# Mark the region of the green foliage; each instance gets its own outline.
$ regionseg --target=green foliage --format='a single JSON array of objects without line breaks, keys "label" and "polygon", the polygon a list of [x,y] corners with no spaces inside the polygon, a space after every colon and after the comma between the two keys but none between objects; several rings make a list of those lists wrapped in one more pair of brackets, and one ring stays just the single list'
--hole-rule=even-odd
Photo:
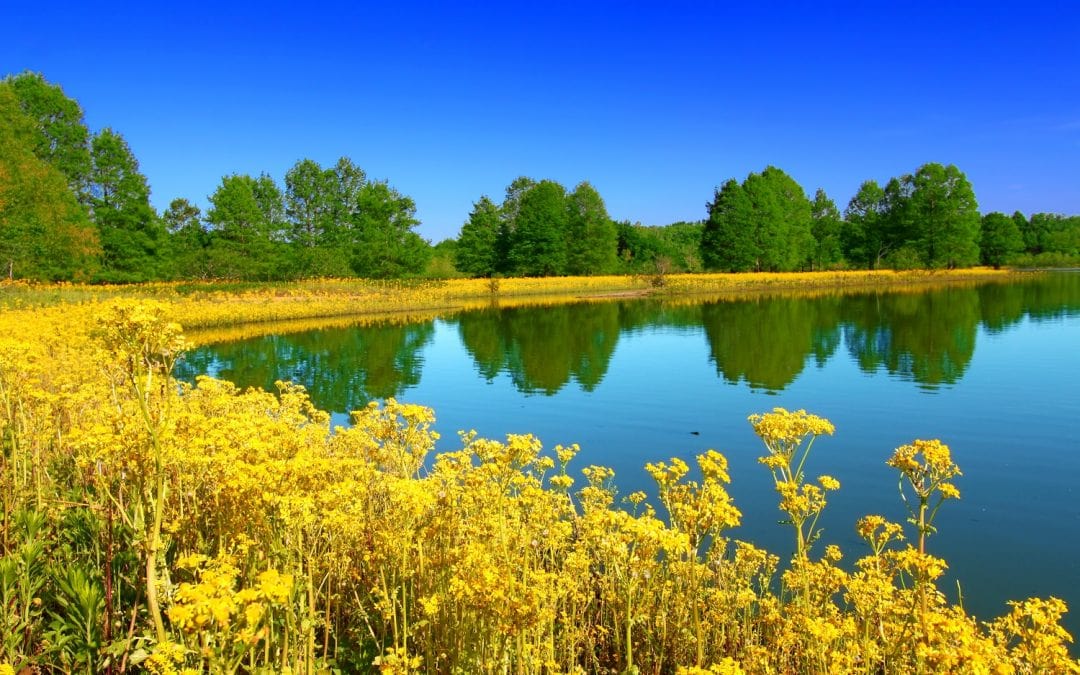
[{"label": "green foliage", "polygon": [[663,226],[645,226],[623,221],[616,224],[617,240],[617,256],[619,268],[623,273],[642,274],[699,272],[703,270],[701,251],[704,222],[678,222]]},{"label": "green foliage", "polygon": [[456,258],[458,270],[475,277],[489,277],[497,275],[541,276],[558,275],[593,275],[615,272],[626,246],[620,228],[610,218],[600,194],[587,182],[579,183],[569,195],[563,186],[551,180],[536,181],[523,176],[516,179],[507,187],[503,203],[497,207],[486,195],[477,201],[459,236]]},{"label": "green foliage", "polygon": [[1056,254],[1064,258],[1072,258],[1080,254],[1080,216],[1067,217],[1059,214],[1037,213],[1032,215],[1027,225],[1027,231],[1024,235],[1025,244],[1027,252],[1036,255],[1048,253]]},{"label": "green foliage", "polygon": [[1017,253],[1023,250],[1024,242],[1016,221],[1012,218],[1001,213],[995,212],[982,216],[980,249],[983,264],[991,265],[997,268],[1004,264]]},{"label": "green foliage", "polygon": [[101,278],[111,281],[144,281],[160,277],[159,268],[167,257],[167,237],[165,228],[149,203],[150,191],[145,177],[140,173],[136,159],[122,136],[107,128],[94,136],[91,146],[92,167],[91,176],[91,207],[103,249]]},{"label": "green foliage", "polygon": [[810,205],[801,186],[782,170],[769,165],[761,174],[751,174],[744,182],[744,186],[754,206],[753,220],[759,271],[792,271],[800,268],[810,256],[813,246]]},{"label": "green foliage", "polygon": [[589,275],[609,273],[615,269],[618,240],[615,225],[608,215],[604,202],[598,192],[588,182],[581,182],[566,198],[568,213],[566,229],[567,245],[567,259],[566,272],[572,275]]},{"label": "green foliage", "polygon": [[657,228],[649,228],[639,224],[632,224],[628,221],[620,221],[616,224],[617,240],[617,256],[620,263],[626,271],[637,272],[644,271],[644,267],[652,264],[661,253],[661,245],[659,237],[656,233]]},{"label": "green foliage", "polygon": [[885,263],[900,269],[915,267],[959,267],[977,264],[979,259],[980,219],[973,190],[965,175],[956,166],[932,163],[921,166],[915,173],[892,178],[882,190],[875,181],[866,181],[849,203],[842,232],[842,249],[850,262],[875,269]]},{"label": "green foliage", "polygon": [[[0,610],[0,659],[8,663],[18,665],[27,663],[32,656],[38,637],[34,632],[40,629],[43,606],[40,596],[48,581],[48,556],[46,550],[46,518],[43,513],[29,509],[23,509],[14,513],[11,524],[5,523],[5,541],[8,551],[0,559]],[[8,530],[14,537],[8,542]]]},{"label": "green foliage", "polygon": [[51,619],[47,633],[55,660],[71,673],[79,671],[90,673],[100,672],[100,658],[103,642],[101,619],[105,606],[104,592],[100,580],[96,579],[93,571],[85,570],[78,565],[55,569],[56,592],[54,599],[56,606],[50,613]]},{"label": "green foliage", "polygon": [[701,256],[706,269],[735,272],[754,270],[757,266],[757,251],[754,233],[754,206],[747,191],[735,179],[729,179],[715,194],[713,202],[708,204],[709,217],[704,226],[701,244]]},{"label": "green foliage", "polygon": [[431,279],[443,279],[458,278],[465,276],[456,265],[458,241],[454,239],[446,239],[432,246],[430,250],[431,254],[422,276]]},{"label": "green foliage", "polygon": [[868,180],[863,183],[855,196],[851,199],[845,212],[845,219],[841,234],[841,243],[844,255],[850,263],[876,270],[892,245],[890,237],[886,236],[886,216],[885,193],[876,181]]},{"label": "green foliage", "polygon": [[315,162],[307,159],[299,161],[285,175],[285,206],[288,223],[288,237],[293,250],[293,268],[296,275],[301,277],[346,276],[351,273],[348,251],[351,240],[352,221],[359,207],[358,198],[366,183],[366,174],[347,157],[341,157],[334,167],[325,169]]},{"label": "green foliage", "polygon": [[464,273],[474,277],[490,277],[499,270],[498,243],[501,224],[500,209],[486,196],[482,196],[474,205],[467,222],[463,224],[457,243],[455,258],[457,269]]},{"label": "green foliage", "polygon": [[283,279],[286,263],[285,227],[281,192],[271,178],[264,174],[258,178],[235,174],[223,178],[221,184],[210,197],[211,207],[205,217],[211,228],[211,241],[207,254],[207,268],[211,276],[255,280]]},{"label": "green foliage", "polygon": [[207,249],[210,244],[210,235],[203,225],[201,210],[184,198],[178,198],[173,200],[162,215],[161,219],[169,235],[170,251],[171,255],[168,262],[169,278],[204,278],[209,275],[206,267]]},{"label": "green foliage", "polygon": [[355,212],[351,217],[351,226],[346,234],[351,251],[350,265],[356,275],[367,278],[396,278],[418,274],[423,271],[430,255],[430,248],[425,240],[411,230],[420,223],[415,217],[415,205],[412,199],[399,193],[385,182],[368,182],[359,190],[355,204]]},{"label": "green foliage", "polygon": [[516,273],[510,259],[511,249],[514,243],[517,220],[523,196],[537,184],[533,179],[525,176],[519,176],[507,186],[503,202],[500,206],[500,213],[501,221],[496,246],[496,254],[498,262],[498,272],[504,274],[511,274]]},{"label": "green foliage", "polygon": [[810,262],[810,268],[818,270],[832,268],[843,262],[841,239],[843,223],[839,212],[833,200],[829,198],[823,189],[818,188],[811,206],[812,231],[814,246]]},{"label": "green foliage", "polygon": [[94,272],[100,252],[99,240],[85,210],[77,201],[64,174],[34,153],[40,141],[33,119],[23,113],[10,81],[0,82],[0,277],[43,280],[67,280],[84,278]]},{"label": "green foliage", "polygon": [[919,168],[913,176],[906,176],[901,180],[911,185],[910,202],[912,228],[909,239],[919,252],[925,266],[954,268],[978,264],[980,221],[977,202],[971,185],[964,174],[954,165],[943,166],[935,163],[929,163]]},{"label": "green foliage", "polygon": [[733,178],[725,183],[708,206],[710,216],[702,237],[701,253],[706,268],[729,271],[792,271],[800,268],[813,257],[815,245],[811,225],[811,208],[803,189],[787,173],[770,165],[760,173],[751,173],[740,186]]},{"label": "green foliage", "polygon": [[567,269],[567,246],[566,231],[568,216],[565,201],[566,197],[564,187],[552,181],[543,180],[523,193],[517,208],[507,258],[509,268],[516,274],[527,276],[540,276],[563,275]]},{"label": "green foliage", "polygon": [[82,204],[89,205],[89,190],[91,169],[90,134],[85,124],[82,110],[76,101],[67,97],[59,86],[47,82],[41,74],[27,71],[18,75],[6,78],[4,82],[14,94],[22,110],[33,122],[35,131],[32,143],[32,150],[39,159],[61,172],[66,179],[68,186]]}]

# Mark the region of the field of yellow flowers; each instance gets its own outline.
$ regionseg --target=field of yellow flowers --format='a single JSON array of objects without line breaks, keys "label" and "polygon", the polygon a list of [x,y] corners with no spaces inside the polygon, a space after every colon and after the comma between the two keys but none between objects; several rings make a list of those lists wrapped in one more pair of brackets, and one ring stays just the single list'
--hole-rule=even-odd
[{"label": "field of yellow flowers", "polygon": [[[201,377],[193,387],[171,377],[188,343],[179,324],[204,329],[275,319],[302,321],[375,312],[428,312],[503,295],[550,295],[536,280],[480,280],[472,295],[434,283],[410,288],[325,282],[275,290],[183,291],[165,285],[124,290],[62,289],[59,303],[19,289],[0,318],[0,672],[295,673],[370,672],[497,673],[1037,673],[1080,672],[1059,621],[1066,607],[1056,598],[1021,600],[1003,617],[983,624],[947,602],[936,584],[947,563],[934,555],[934,516],[960,495],[959,470],[940,441],[920,440],[881,455],[900,475],[912,519],[903,525],[870,513],[853,526],[866,545],[850,552],[818,540],[817,520],[839,482],[815,471],[814,440],[835,433],[830,422],[803,411],[769,410],[748,419],[762,442],[762,480],[771,475],[796,553],[788,560],[724,534],[742,517],[727,492],[728,461],[714,450],[699,456],[694,470],[678,457],[647,465],[657,492],[618,497],[610,468],[575,465],[576,446],[546,449],[531,435],[492,440],[464,433],[458,450],[433,456],[432,410],[391,400],[354,412],[351,427],[335,429],[298,386],[281,382],[276,391],[239,390],[228,382]],[[585,296],[647,287],[649,280],[624,280],[572,291]]]}]

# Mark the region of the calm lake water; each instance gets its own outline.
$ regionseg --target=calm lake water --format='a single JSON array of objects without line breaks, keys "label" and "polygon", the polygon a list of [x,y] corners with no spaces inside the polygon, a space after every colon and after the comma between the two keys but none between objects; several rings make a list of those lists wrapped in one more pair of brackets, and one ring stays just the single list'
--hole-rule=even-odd
[{"label": "calm lake water", "polygon": [[948,561],[951,573],[941,587],[955,601],[959,579],[965,608],[986,619],[1006,612],[1005,600],[1056,594],[1074,609],[1066,624],[1074,635],[1080,632],[1080,292],[1080,274],[1061,273],[1010,283],[917,292],[851,294],[816,298],[774,297],[693,303],[634,300],[460,313],[424,323],[326,330],[261,338],[204,347],[187,356],[181,375],[207,374],[271,389],[276,379],[291,379],[307,386],[315,403],[345,425],[348,411],[389,396],[434,407],[443,450],[457,446],[457,431],[475,429],[484,437],[501,438],[508,433],[534,433],[549,447],[578,442],[577,470],[594,463],[613,467],[621,494],[652,487],[643,463],[678,456],[692,463],[694,455],[713,447],[729,457],[733,482],[730,489],[746,523],[730,534],[787,557],[793,547],[789,528],[777,525],[780,514],[768,471],[755,461],[763,451],[745,418],[777,406],[806,409],[834,421],[837,435],[817,441],[807,467],[809,476],[828,473],[842,482],[822,518],[824,543],[839,543],[849,562],[867,552],[853,530],[859,516],[876,512],[904,521],[895,472],[884,464],[894,448],[918,438],[940,438],[949,445],[964,475],[956,481],[963,498],[944,505],[927,548]]}]

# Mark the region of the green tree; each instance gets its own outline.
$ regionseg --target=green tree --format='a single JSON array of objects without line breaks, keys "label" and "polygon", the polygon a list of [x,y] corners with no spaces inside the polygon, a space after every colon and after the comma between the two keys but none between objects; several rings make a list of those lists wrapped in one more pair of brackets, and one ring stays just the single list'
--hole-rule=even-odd
[{"label": "green tree", "polygon": [[455,262],[457,258],[458,240],[451,238],[447,238],[430,247],[431,254],[426,264],[423,276],[427,278],[440,279],[460,278],[462,274]]},{"label": "green tree", "polygon": [[168,208],[162,214],[162,221],[170,236],[170,244],[171,258],[170,262],[171,276],[183,278],[202,278],[207,276],[206,250],[210,243],[210,237],[203,224],[201,210],[184,197],[171,200]]},{"label": "green tree", "polygon": [[860,187],[855,196],[851,199],[845,212],[845,220],[841,235],[842,248],[845,258],[850,262],[872,269],[879,267],[884,257],[889,251],[893,243],[887,233],[885,193],[875,180],[866,180]]},{"label": "green tree", "polygon": [[358,196],[366,181],[365,173],[344,156],[333,168],[324,169],[317,163],[308,159],[298,161],[285,175],[285,211],[288,224],[288,238],[293,250],[293,262],[296,274],[300,276],[340,276],[349,274],[349,259],[346,252],[352,220],[356,212]]},{"label": "green tree", "polygon": [[208,259],[208,274],[217,277],[267,280],[283,278],[287,275],[287,247],[285,241],[284,209],[281,192],[271,178],[265,174],[257,178],[246,175],[235,174],[224,178],[210,198],[211,206],[205,217],[211,228],[211,242]]},{"label": "green tree", "polygon": [[763,173],[752,173],[743,181],[743,188],[752,206],[750,225],[754,255],[754,271],[778,271],[782,269],[782,262],[785,257],[782,251],[785,240],[786,229],[774,183]]},{"label": "green tree", "polygon": [[1051,250],[1072,257],[1080,255],[1080,216],[1062,216],[1057,221],[1057,226],[1051,234],[1049,246]]},{"label": "green tree", "polygon": [[509,274],[514,273],[511,261],[511,251],[514,241],[518,215],[523,197],[530,190],[537,185],[535,180],[525,176],[519,176],[506,189],[504,199],[500,207],[500,214],[501,220],[498,238],[496,244],[496,255],[498,262],[498,272]]},{"label": "green tree", "polygon": [[359,191],[355,205],[355,212],[351,218],[351,266],[354,273],[362,277],[375,278],[394,278],[422,273],[430,254],[430,245],[412,230],[420,223],[415,217],[415,205],[412,199],[399,193],[384,181],[366,183]]},{"label": "green tree", "polygon": [[911,185],[910,205],[913,228],[913,243],[926,266],[951,268],[977,264],[979,257],[980,218],[976,199],[971,185],[964,174],[954,165],[943,166],[934,162],[920,167],[913,176],[906,176],[901,180]]},{"label": "green tree", "polygon": [[458,240],[455,259],[458,270],[474,277],[489,277],[499,271],[498,244],[499,234],[502,221],[499,208],[487,196],[483,196],[474,205],[468,220],[462,226]]},{"label": "green tree", "polygon": [[1030,241],[1029,251],[1034,254],[1061,254],[1067,256],[1074,256],[1080,253],[1080,217],[1067,217],[1059,214],[1047,213],[1037,213],[1032,215],[1028,227],[1029,232],[1025,239]]},{"label": "green tree", "polygon": [[678,222],[656,228],[652,228],[659,243],[661,255],[671,262],[670,271],[687,272],[702,272],[701,250],[700,245],[703,236],[704,222]]},{"label": "green tree", "polygon": [[9,82],[0,82],[0,276],[52,280],[84,279],[94,274],[100,252],[98,236],[86,213],[69,187],[67,178],[59,169],[38,157],[36,153],[38,138],[34,120],[25,114]]},{"label": "green tree", "polygon": [[743,187],[753,206],[753,214],[751,219],[756,258],[755,269],[761,271],[789,271],[797,269],[809,258],[813,247],[810,205],[803,189],[787,174],[774,166],[769,166],[759,174],[750,174],[744,182]]},{"label": "green tree", "polygon": [[168,240],[165,229],[149,202],[150,191],[146,179],[139,170],[138,163],[123,137],[107,127],[94,136],[91,145],[92,170],[90,177],[91,206],[94,220],[99,232],[103,253],[102,277],[115,281],[142,281],[157,278],[160,266],[166,258]]},{"label": "green tree", "polygon": [[162,214],[162,221],[167,231],[171,235],[187,234],[204,231],[201,210],[185,198],[176,198],[171,201],[168,208]]},{"label": "green tree", "polygon": [[311,248],[324,244],[328,235],[334,228],[333,217],[333,205],[336,197],[334,187],[335,178],[333,172],[325,170],[317,163],[308,158],[297,162],[285,175],[285,212],[289,222],[289,238],[292,243],[301,248]]},{"label": "green tree", "polygon": [[878,234],[881,250],[886,252],[881,260],[894,269],[913,269],[925,265],[925,261],[916,244],[918,233],[918,216],[913,207],[912,195],[914,190],[914,181],[910,174],[899,178],[895,177],[890,179],[885,186],[883,196],[883,218],[879,221],[880,227]]},{"label": "green tree", "polygon": [[775,167],[767,167],[763,173],[770,179],[779,198],[780,214],[784,224],[783,231],[784,241],[780,244],[781,260],[779,269],[789,271],[803,268],[813,256],[815,245],[812,227],[812,218],[811,203],[801,185],[785,172]]},{"label": "green tree", "polygon": [[527,190],[521,197],[513,225],[508,256],[509,269],[514,273],[529,276],[544,276],[565,274],[567,265],[567,249],[566,240],[567,210],[565,204],[565,190],[561,185],[549,180],[543,180]]},{"label": "green tree", "polygon": [[834,201],[828,197],[823,189],[818,188],[811,206],[812,230],[815,244],[811,261],[811,269],[826,269],[840,263],[843,258],[841,243],[842,219]]},{"label": "green tree", "polygon": [[981,238],[980,243],[981,259],[983,263],[998,268],[1023,249],[1024,244],[1022,236],[1015,220],[1001,213],[993,212],[982,217],[981,224]]},{"label": "green tree", "polygon": [[566,271],[572,275],[588,275],[609,273],[614,270],[618,244],[618,238],[615,226],[608,214],[601,196],[588,182],[582,182],[565,198],[568,211],[566,228],[567,244],[567,256]]},{"label": "green tree", "polygon": [[1024,243],[1024,251],[1033,254],[1037,252],[1033,249],[1037,246],[1037,241],[1032,241],[1030,223],[1021,211],[1015,211],[1012,218],[1016,224]]},{"label": "green tree", "polygon": [[59,170],[65,177],[68,185],[82,205],[90,206],[90,177],[91,171],[90,134],[84,122],[83,111],[76,101],[66,96],[61,88],[46,81],[41,74],[28,71],[5,79],[23,111],[32,121],[36,132],[31,143],[34,154],[40,159]]},{"label": "green tree", "polygon": [[[639,223],[632,224],[628,221],[620,221],[616,223],[617,241],[617,257],[622,268],[630,272],[637,272],[654,271],[657,259],[663,255],[663,243],[660,238],[658,228],[644,226]],[[699,231],[698,246],[700,247],[701,234]]]},{"label": "green tree", "polygon": [[754,234],[754,205],[744,188],[734,179],[729,179],[721,188],[715,191],[714,200],[707,204],[709,217],[704,226],[701,241],[701,258],[706,269],[737,272],[756,269],[758,261],[758,251]]}]

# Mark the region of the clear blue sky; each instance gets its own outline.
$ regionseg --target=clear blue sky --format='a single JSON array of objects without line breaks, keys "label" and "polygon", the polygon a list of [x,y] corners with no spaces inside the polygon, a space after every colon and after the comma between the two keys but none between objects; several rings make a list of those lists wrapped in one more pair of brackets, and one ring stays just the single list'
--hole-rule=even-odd
[{"label": "clear blue sky", "polygon": [[518,175],[554,179],[569,187],[587,179],[600,191],[613,218],[652,224],[701,219],[716,185],[772,164],[786,170],[810,193],[822,186],[842,209],[863,181],[909,173],[925,162],[955,163],[970,177],[982,210],[1080,213],[1080,3],[824,3],[623,2],[581,3],[228,3],[16,3],[5,7],[0,32],[0,75],[36,70],[82,104],[91,130],[109,126],[126,137],[148,178],[158,210],[179,196],[203,206],[225,174],[266,172],[278,180],[301,157],[331,165],[342,154],[416,201],[421,234],[434,242],[455,235],[481,194],[500,202],[506,186]]}]

